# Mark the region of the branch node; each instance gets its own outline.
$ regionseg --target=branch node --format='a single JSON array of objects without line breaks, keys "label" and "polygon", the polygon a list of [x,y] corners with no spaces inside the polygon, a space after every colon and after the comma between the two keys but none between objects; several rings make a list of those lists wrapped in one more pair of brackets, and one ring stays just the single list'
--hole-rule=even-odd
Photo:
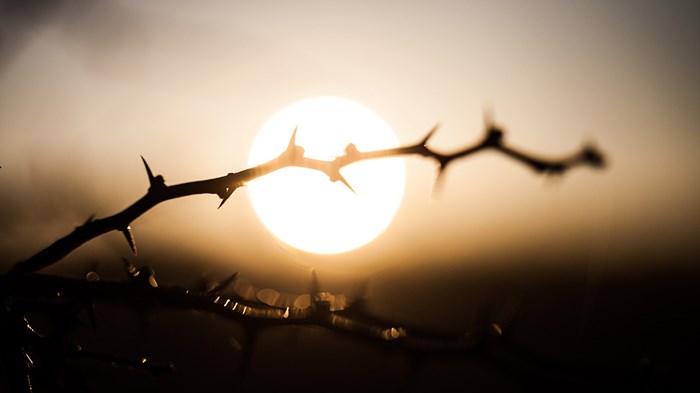
[{"label": "branch node", "polygon": [[343,157],[345,163],[345,161],[349,162],[353,162],[360,158],[361,154],[354,143],[350,143],[346,146]]},{"label": "branch node", "polygon": [[490,126],[487,131],[486,136],[482,144],[489,147],[498,148],[502,146],[503,132],[502,130],[494,126]]}]

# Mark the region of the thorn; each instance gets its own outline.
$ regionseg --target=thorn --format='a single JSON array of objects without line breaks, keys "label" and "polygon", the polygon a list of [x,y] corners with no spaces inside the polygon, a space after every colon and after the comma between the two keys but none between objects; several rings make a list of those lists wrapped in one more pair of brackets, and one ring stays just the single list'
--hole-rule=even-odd
[{"label": "thorn", "polygon": [[152,171],[151,170],[144,157],[142,155],[141,158],[145,167],[148,176],[150,187],[151,188],[158,186],[160,186],[164,184],[164,180],[162,176],[158,175],[159,176],[154,176]]},{"label": "thorn", "polygon": [[434,184],[431,193],[431,198],[441,193],[442,189],[443,182],[445,170],[447,165],[447,162],[443,163],[441,162],[436,175]]},{"label": "thorn", "polygon": [[141,158],[147,172],[148,177],[149,181],[150,184],[153,185],[155,181],[155,177],[152,172],[144,157],[142,155]]},{"label": "thorn", "polygon": [[542,180],[543,184],[543,187],[546,187],[550,189],[559,189],[559,188],[563,181],[563,177],[557,176],[558,174],[546,173]]},{"label": "thorn", "polygon": [[484,106],[483,110],[483,114],[484,122],[486,129],[494,128],[495,124],[495,120],[494,109],[490,105],[488,106]]},{"label": "thorn", "polygon": [[121,257],[125,271],[131,276],[135,276],[138,271],[138,270],[135,265],[128,261],[125,257]]},{"label": "thorn", "polygon": [[227,187],[225,193],[218,195],[223,199],[218,207],[219,210],[223,205],[230,197],[233,193],[235,189],[236,188],[231,187]]},{"label": "thorn", "polygon": [[421,145],[425,145],[428,141],[434,134],[436,132],[440,125],[439,123],[436,123],[433,127],[424,138],[421,142]]},{"label": "thorn", "polygon": [[92,222],[94,219],[96,215],[96,214],[97,213],[93,214],[84,222],[83,226],[84,226]]},{"label": "thorn", "polygon": [[135,240],[130,226],[127,226],[127,227],[121,230],[121,231],[130,247],[132,252],[135,256],[137,255],[137,251],[135,243]]},{"label": "thorn", "polygon": [[317,276],[315,270],[316,269],[311,269],[310,286],[309,291],[310,289],[311,303],[313,306],[316,302],[318,295],[320,292],[320,288]]},{"label": "thorn", "polygon": [[298,125],[297,125],[294,130],[290,139],[290,141],[288,145],[287,150],[291,150],[292,149],[296,146],[295,141],[298,129]]},{"label": "thorn", "polygon": [[368,285],[367,281],[363,279],[357,285],[356,292],[357,292],[354,297],[357,299],[365,299],[367,296],[368,289]]},{"label": "thorn", "polygon": [[351,187],[347,180],[340,174],[339,174],[337,179],[334,181],[340,181],[348,188],[354,193],[357,194],[355,190]]},{"label": "thorn", "polygon": [[207,291],[207,294],[213,295],[214,294],[218,294],[222,291],[236,279],[239,273],[237,272],[236,272],[222,281],[217,285],[213,288]]}]

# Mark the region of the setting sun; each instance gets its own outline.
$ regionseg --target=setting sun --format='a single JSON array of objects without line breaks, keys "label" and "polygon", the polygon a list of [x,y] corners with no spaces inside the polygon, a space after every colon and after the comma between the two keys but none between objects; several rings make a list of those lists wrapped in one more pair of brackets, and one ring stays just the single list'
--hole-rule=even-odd
[{"label": "setting sun", "polygon": [[[405,168],[402,158],[389,158],[354,163],[342,169],[341,174],[348,182],[352,190],[341,182],[331,182],[324,173],[308,169],[291,167],[277,171],[249,183],[249,193],[255,211],[267,229],[282,241],[298,249],[321,254],[331,254],[349,251],[365,245],[383,232],[391,222],[401,202],[405,186]],[[251,167],[277,157],[286,148],[293,130],[297,128],[296,144],[304,149],[306,157],[329,161],[343,154],[348,144],[353,143],[359,151],[376,150],[398,146],[398,140],[389,125],[369,109],[353,101],[337,97],[319,97],[301,101],[283,109],[267,121],[259,132],[251,149],[249,163]]]}]

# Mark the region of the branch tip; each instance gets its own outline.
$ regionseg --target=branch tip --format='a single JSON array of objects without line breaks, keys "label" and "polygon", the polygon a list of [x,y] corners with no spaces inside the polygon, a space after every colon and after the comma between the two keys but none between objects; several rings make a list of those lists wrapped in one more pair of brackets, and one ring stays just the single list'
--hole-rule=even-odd
[{"label": "branch tip", "polygon": [[595,167],[601,168],[606,165],[605,159],[602,153],[592,144],[587,144],[582,150],[581,155],[584,161]]}]

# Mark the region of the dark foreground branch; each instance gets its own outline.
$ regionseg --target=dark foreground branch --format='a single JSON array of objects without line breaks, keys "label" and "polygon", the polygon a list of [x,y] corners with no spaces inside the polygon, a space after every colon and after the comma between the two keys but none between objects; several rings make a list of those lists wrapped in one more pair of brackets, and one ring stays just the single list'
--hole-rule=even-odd
[{"label": "dark foreground branch", "polygon": [[570,156],[555,160],[536,157],[508,146],[503,141],[503,130],[492,126],[487,128],[485,135],[482,140],[475,144],[451,153],[440,153],[426,146],[437,127],[433,128],[424,139],[416,144],[381,150],[361,152],[352,144],[348,145],[343,155],[329,161],[305,157],[303,148],[295,144],[296,130],[294,130],[287,149],[271,161],[241,171],[216,178],[173,185],[166,185],[162,176],[154,176],[148,164],[143,160],[149,180],[150,186],[147,193],[133,204],[122,211],[106,218],[98,219],[91,217],[83,224],[70,233],[26,260],[16,263],[10,271],[11,275],[26,274],[36,272],[57,262],[88,241],[108,232],[115,230],[123,233],[133,253],[137,253],[136,244],[130,226],[134,220],[161,202],[194,194],[217,194],[221,199],[220,208],[236,189],[255,179],[286,167],[301,167],[324,172],[333,183],[339,181],[352,190],[351,186],[341,174],[341,168],[356,162],[367,160],[412,155],[418,155],[435,160],[438,164],[438,180],[450,163],[483,150],[493,150],[498,151],[522,163],[540,173],[549,174],[562,174],[569,169],[581,165],[588,165],[601,168],[605,163],[602,155],[594,146],[585,146],[578,152]]},{"label": "dark foreground branch", "polygon": [[[449,332],[422,326],[414,326],[377,317],[368,311],[363,298],[337,309],[332,306],[332,294],[320,290],[314,273],[311,278],[308,306],[289,306],[262,301],[255,295],[244,296],[231,289],[237,275],[230,276],[211,289],[204,290],[158,285],[150,269],[127,265],[128,281],[104,281],[92,270],[84,280],[41,274],[8,277],[0,275],[0,298],[5,299],[4,308],[0,310],[0,326],[5,328],[3,345],[14,353],[16,374],[11,374],[19,387],[25,386],[41,368],[57,367],[68,358],[93,359],[113,367],[126,367],[145,370],[153,374],[177,371],[178,365],[145,352],[146,348],[134,347],[132,357],[120,357],[107,353],[96,352],[89,347],[84,348],[73,339],[54,333],[49,334],[33,328],[32,321],[25,315],[40,315],[48,310],[63,309],[53,313],[56,325],[81,323],[85,313],[95,334],[104,326],[95,313],[96,306],[108,305],[134,309],[141,318],[166,310],[203,311],[237,323],[243,330],[234,339],[242,356],[238,368],[243,376],[247,372],[261,332],[269,328],[284,326],[310,326],[323,328],[348,338],[364,341],[383,351],[405,355],[419,368],[424,361],[434,359],[465,359],[469,357],[489,362],[523,378],[552,382],[564,382],[578,386],[589,384],[623,386],[645,376],[633,364],[610,368],[604,361],[599,364],[544,358],[517,345],[516,335],[510,333],[516,311],[485,310],[491,316],[464,332]],[[415,369],[411,368],[406,376],[409,382]],[[465,310],[453,309],[456,316]],[[45,363],[50,358],[55,364]],[[17,391],[34,391],[30,388]]]}]

